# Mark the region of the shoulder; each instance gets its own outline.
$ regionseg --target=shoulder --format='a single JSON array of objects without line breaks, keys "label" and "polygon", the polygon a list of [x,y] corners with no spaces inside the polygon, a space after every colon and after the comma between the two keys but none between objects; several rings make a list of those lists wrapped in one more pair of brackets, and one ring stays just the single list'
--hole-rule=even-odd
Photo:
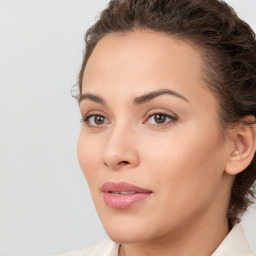
[{"label": "shoulder", "polygon": [[252,251],[247,241],[245,234],[241,225],[242,224],[236,224],[232,229],[223,241],[212,255],[213,256],[256,256],[256,254],[252,252]]},{"label": "shoulder", "polygon": [[116,243],[111,240],[109,239],[111,238],[107,238],[98,242],[82,248],[66,253],[57,256],[118,256],[118,254],[119,244]]}]

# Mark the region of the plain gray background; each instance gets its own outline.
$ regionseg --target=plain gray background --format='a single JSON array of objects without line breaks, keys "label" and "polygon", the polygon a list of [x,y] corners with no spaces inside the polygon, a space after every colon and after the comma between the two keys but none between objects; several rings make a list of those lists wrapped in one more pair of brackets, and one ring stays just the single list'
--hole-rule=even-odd
[{"label": "plain gray background", "polygon": [[[84,44],[83,36],[87,28],[94,22],[95,18],[106,5],[108,0],[0,0],[0,150],[0,256],[28,256],[56,254],[86,245],[104,237],[105,233],[99,221],[90,197],[86,182],[79,167],[76,154],[76,146],[80,124],[79,110],[76,101],[71,97],[70,90],[77,81],[77,77],[82,59]],[[256,30],[256,0],[228,0],[240,16],[245,20]],[[252,209],[242,222],[251,245],[256,251],[256,210]]]}]

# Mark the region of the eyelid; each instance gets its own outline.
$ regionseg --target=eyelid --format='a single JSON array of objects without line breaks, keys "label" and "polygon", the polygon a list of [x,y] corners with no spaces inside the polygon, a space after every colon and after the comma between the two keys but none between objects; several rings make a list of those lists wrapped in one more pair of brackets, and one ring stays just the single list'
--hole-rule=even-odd
[{"label": "eyelid", "polygon": [[82,118],[85,119],[90,116],[97,115],[107,117],[105,118],[109,119],[107,115],[102,111],[98,110],[94,110],[90,111],[87,111],[84,115],[82,112]]},{"label": "eyelid", "polygon": [[164,115],[169,116],[175,120],[179,119],[178,118],[178,116],[174,113],[168,110],[160,109],[156,109],[149,111],[146,115],[147,119],[148,118],[153,115],[160,114]]},{"label": "eyelid", "polygon": [[[163,110],[157,109],[158,110],[153,110],[147,113],[146,118],[146,120],[142,123],[153,127],[165,128],[163,127],[169,126],[177,121],[178,119],[177,115],[173,113],[170,113],[170,111]],[[166,117],[170,119],[168,122],[166,122],[158,124],[152,124],[147,121],[154,115],[161,115]]]},{"label": "eyelid", "polygon": [[[111,123],[109,118],[108,118],[106,114],[101,111],[95,110],[91,111],[89,111],[85,116],[84,114],[81,120],[81,122],[83,122],[90,128],[94,128],[98,129],[104,127],[102,126],[106,126],[106,125]],[[107,123],[106,123],[99,125],[90,125],[89,123],[89,119],[95,116],[101,116],[107,120],[108,120]]]}]

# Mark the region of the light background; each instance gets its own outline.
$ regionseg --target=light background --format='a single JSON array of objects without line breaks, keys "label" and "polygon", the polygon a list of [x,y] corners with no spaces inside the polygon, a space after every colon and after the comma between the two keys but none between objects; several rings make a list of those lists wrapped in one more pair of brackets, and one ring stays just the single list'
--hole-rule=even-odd
[{"label": "light background", "polygon": [[[82,59],[84,44],[83,37],[86,30],[94,21],[99,12],[106,6],[108,0],[0,0],[0,157],[0,256],[28,256],[56,254],[83,246],[103,238],[105,234],[97,217],[87,186],[77,161],[76,150],[76,145],[80,124],[80,118],[77,104],[70,94],[71,87],[77,82],[77,77]],[[245,20],[256,30],[256,0],[229,0],[228,2],[235,8],[241,17]],[[251,245],[256,251],[256,210],[254,209],[244,218],[243,225]]]}]

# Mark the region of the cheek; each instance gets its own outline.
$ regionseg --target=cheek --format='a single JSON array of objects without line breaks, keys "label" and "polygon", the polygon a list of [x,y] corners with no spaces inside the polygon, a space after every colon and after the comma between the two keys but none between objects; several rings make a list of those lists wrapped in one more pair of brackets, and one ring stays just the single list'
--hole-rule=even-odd
[{"label": "cheek", "polygon": [[221,137],[214,131],[204,130],[210,132],[198,132],[198,129],[191,129],[189,133],[184,133],[180,134],[175,132],[173,134],[162,139],[159,137],[151,141],[155,147],[144,146],[144,159],[147,159],[146,164],[143,169],[146,177],[150,175],[150,184],[153,184],[156,198],[155,203],[153,208],[158,210],[152,210],[154,213],[154,219],[163,221],[157,221],[159,233],[165,231],[173,225],[178,226],[186,221],[191,221],[211,206],[218,196],[216,192],[220,185],[222,178],[224,158],[223,158],[225,146],[222,143]]},{"label": "cheek", "polygon": [[90,186],[92,182],[91,181],[97,174],[97,167],[100,163],[100,151],[101,149],[95,141],[90,136],[86,136],[83,131],[82,127],[81,130],[78,141],[77,149],[77,153],[80,166],[84,174],[89,185]]},{"label": "cheek", "polygon": [[160,137],[153,139],[156,141],[151,141],[153,147],[145,146],[144,154],[144,158],[147,159],[147,165],[152,172],[154,183],[157,187],[163,187],[162,192],[170,196],[175,194],[179,194],[178,198],[190,198],[202,194],[202,189],[206,193],[212,193],[214,188],[221,179],[224,167],[225,143],[224,145],[223,139],[218,133],[217,129],[212,129],[209,127],[200,130],[198,126],[195,125],[190,127],[183,132],[181,128],[175,130],[168,136]]}]

